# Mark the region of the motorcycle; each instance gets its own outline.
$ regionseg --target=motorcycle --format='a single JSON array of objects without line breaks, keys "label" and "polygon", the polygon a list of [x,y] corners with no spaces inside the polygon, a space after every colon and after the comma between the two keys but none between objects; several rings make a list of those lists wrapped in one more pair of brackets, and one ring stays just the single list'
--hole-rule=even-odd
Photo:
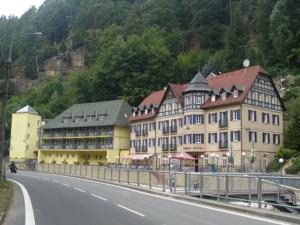
[{"label": "motorcycle", "polygon": [[17,168],[15,167],[10,167],[10,172],[13,173],[17,173]]}]

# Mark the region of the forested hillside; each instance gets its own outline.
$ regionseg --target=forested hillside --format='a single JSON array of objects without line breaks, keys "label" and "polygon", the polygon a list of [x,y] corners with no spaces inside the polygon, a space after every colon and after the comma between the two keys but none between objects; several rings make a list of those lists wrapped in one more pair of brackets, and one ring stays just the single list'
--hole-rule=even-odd
[{"label": "forested hillside", "polygon": [[[137,105],[151,91],[160,89],[170,82],[187,83],[200,67],[204,74],[224,72],[240,68],[244,59],[249,58],[252,65],[261,64],[269,74],[275,77],[282,77],[288,74],[298,75],[300,66],[300,1],[296,0],[46,0],[39,9],[32,8],[19,18],[0,17],[0,42],[1,58],[8,56],[9,43],[11,35],[18,32],[32,32],[39,31],[43,33],[43,37],[20,36],[14,40],[13,65],[15,70],[21,70],[31,79],[37,79],[36,56],[41,64],[48,58],[81,49],[84,55],[84,67],[82,71],[71,72],[50,77],[44,77],[39,85],[15,96],[11,96],[9,102],[9,112],[14,111],[23,105],[30,104],[45,118],[51,118],[74,103],[96,101],[123,98],[133,105]],[[287,100],[293,102],[300,94],[293,88]]]}]

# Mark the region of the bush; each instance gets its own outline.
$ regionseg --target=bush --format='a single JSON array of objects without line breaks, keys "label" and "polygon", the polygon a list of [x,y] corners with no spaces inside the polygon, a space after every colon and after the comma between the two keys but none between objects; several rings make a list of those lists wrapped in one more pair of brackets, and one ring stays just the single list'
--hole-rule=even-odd
[{"label": "bush", "polygon": [[54,160],[53,159],[52,164],[56,164],[56,161]]},{"label": "bush", "polygon": [[97,166],[104,166],[106,164],[100,161],[96,163],[99,165]]},{"label": "bush", "polygon": [[45,160],[41,160],[40,163],[40,164],[44,164],[45,162]]},{"label": "bush", "polygon": [[300,172],[300,156],[298,156],[295,160],[291,166],[286,169],[286,172],[290,174],[298,174],[296,173]]},{"label": "bush", "polygon": [[297,153],[297,151],[285,148],[281,147],[283,148],[280,148],[278,152],[277,152],[275,157],[277,157],[277,159],[281,158],[286,159],[290,159],[293,155]]},{"label": "bush", "polygon": [[276,157],[272,160],[274,161],[272,161],[268,164],[266,168],[266,172],[274,172],[280,170],[283,165],[284,164],[280,164],[277,157]]},{"label": "bush", "polygon": [[79,165],[79,162],[75,161],[74,164],[75,165]]}]

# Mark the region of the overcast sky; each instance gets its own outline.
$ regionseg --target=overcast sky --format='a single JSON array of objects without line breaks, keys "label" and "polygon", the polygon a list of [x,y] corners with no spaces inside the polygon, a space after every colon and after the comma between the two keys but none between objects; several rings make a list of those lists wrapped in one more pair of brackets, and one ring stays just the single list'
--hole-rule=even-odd
[{"label": "overcast sky", "polygon": [[9,15],[14,15],[19,17],[25,12],[32,6],[34,5],[37,9],[44,1],[45,0],[0,0],[0,15],[11,16]]}]

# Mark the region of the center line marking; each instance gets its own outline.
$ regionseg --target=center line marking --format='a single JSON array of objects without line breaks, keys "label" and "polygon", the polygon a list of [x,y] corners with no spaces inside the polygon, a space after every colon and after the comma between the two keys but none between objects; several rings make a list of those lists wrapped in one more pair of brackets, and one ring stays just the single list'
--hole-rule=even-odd
[{"label": "center line marking", "polygon": [[84,190],[77,188],[73,188],[76,190],[82,192],[86,192]]},{"label": "center line marking", "polygon": [[94,197],[102,200],[106,201],[108,200],[100,196],[93,194],[89,194]]},{"label": "center line marking", "polygon": [[63,183],[61,184],[68,187],[72,187],[68,184]]},{"label": "center line marking", "polygon": [[142,217],[143,217],[147,216],[143,214],[131,209],[119,204],[117,206],[131,212],[136,214]]}]

